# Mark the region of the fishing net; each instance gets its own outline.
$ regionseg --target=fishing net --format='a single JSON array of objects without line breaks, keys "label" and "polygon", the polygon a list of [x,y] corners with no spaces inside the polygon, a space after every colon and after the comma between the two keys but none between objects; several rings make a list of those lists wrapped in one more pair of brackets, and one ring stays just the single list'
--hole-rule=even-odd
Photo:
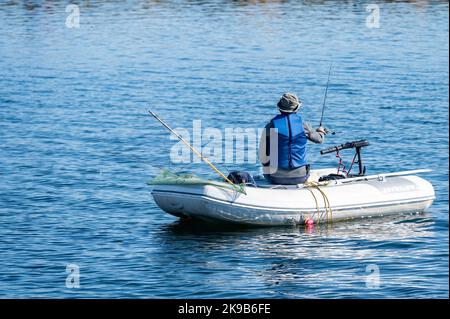
[{"label": "fishing net", "polygon": [[212,180],[205,179],[198,176],[192,173],[177,173],[171,172],[167,170],[162,170],[161,173],[152,180],[148,182],[148,185],[210,185],[218,187],[224,189],[236,191],[241,193],[246,194],[245,188],[245,184],[234,184],[228,183]]},{"label": "fishing net", "polygon": [[179,173],[171,172],[167,170],[162,170],[159,175],[152,180],[147,183],[150,185],[212,185],[229,188],[229,186],[223,183],[217,181],[205,179],[196,175],[192,173],[181,172]]}]

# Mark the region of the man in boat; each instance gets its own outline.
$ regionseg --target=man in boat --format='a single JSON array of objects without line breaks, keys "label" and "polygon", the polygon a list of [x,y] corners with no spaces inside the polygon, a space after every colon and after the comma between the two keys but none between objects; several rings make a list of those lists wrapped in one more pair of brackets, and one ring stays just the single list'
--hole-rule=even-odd
[{"label": "man in boat", "polygon": [[[280,114],[274,117],[266,126],[261,138],[259,153],[259,157],[262,164],[265,178],[273,184],[293,185],[305,183],[309,176],[309,166],[306,160],[306,145],[308,140],[317,143],[323,143],[326,132],[324,128],[320,127],[314,130],[309,123],[303,121],[302,117],[298,112],[302,105],[302,103],[294,93],[284,93],[277,104]],[[270,148],[276,150],[271,154]]]}]

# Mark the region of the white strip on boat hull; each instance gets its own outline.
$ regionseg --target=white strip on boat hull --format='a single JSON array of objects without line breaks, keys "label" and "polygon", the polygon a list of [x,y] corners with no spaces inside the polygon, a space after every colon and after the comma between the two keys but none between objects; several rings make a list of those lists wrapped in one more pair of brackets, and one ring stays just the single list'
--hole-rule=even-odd
[{"label": "white strip on boat hull", "polygon": [[[156,185],[152,193],[155,201],[159,207],[168,213],[177,216],[186,216],[211,221],[218,221],[252,225],[276,225],[303,224],[306,218],[311,218],[317,223],[343,220],[348,219],[421,212],[427,209],[432,203],[435,197],[433,186],[428,181],[416,176],[402,176],[398,177],[385,177],[383,181],[374,179],[367,181],[361,180],[350,183],[331,185],[321,187],[330,202],[332,213],[326,213],[323,195],[315,188],[281,189],[246,187],[247,196],[231,190],[211,185]],[[318,202],[319,213],[312,192],[313,192]]]}]

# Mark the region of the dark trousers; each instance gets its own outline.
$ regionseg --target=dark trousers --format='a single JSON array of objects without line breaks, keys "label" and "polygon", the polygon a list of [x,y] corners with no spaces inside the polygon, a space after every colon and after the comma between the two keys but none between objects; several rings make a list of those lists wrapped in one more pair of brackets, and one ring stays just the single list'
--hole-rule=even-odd
[{"label": "dark trousers", "polygon": [[284,177],[280,176],[276,176],[276,174],[272,175],[266,174],[264,176],[271,184],[284,185],[292,185],[301,184],[305,183],[308,179],[310,175],[310,168],[308,164],[306,167],[307,172],[306,175],[300,176]]}]

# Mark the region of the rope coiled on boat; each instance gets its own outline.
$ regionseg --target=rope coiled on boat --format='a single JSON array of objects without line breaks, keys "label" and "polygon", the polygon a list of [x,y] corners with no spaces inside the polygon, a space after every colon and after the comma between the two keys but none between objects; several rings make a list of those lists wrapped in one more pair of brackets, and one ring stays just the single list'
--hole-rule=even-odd
[{"label": "rope coiled on boat", "polygon": [[320,223],[321,219],[320,209],[317,197],[316,196],[311,188],[317,189],[322,196],[324,201],[324,205],[326,217],[326,222],[332,222],[333,217],[332,213],[333,214],[329,199],[325,192],[319,187],[328,185],[329,182],[323,183],[316,182],[312,181],[308,181],[303,184],[306,189],[311,193],[314,199],[316,207],[316,209],[318,217],[318,223]]}]

